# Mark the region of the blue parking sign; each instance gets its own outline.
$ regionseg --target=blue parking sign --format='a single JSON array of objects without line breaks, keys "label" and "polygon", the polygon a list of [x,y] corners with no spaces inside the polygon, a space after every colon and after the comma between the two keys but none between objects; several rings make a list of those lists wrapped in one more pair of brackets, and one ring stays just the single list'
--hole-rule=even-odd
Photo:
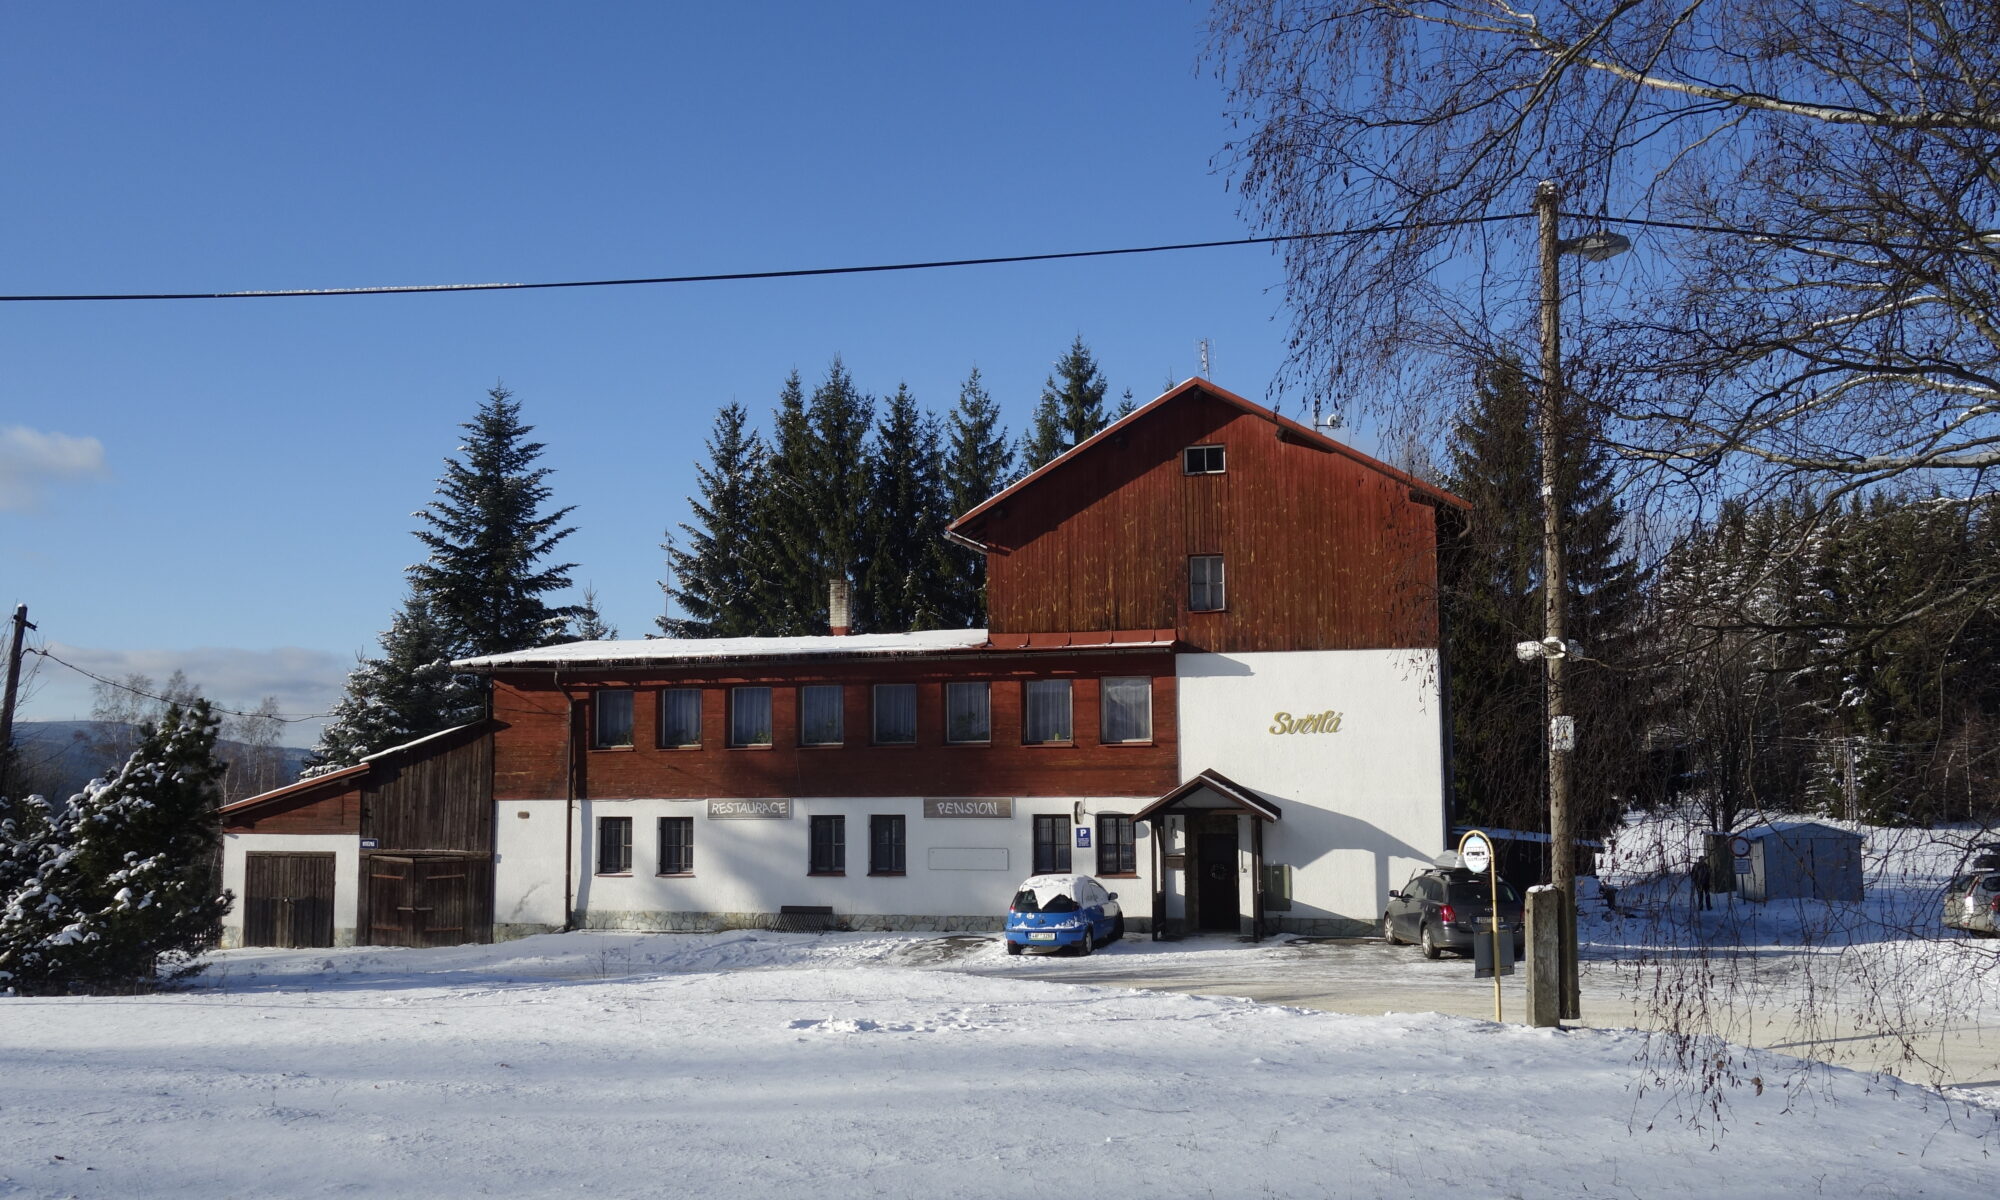
[{"label": "blue parking sign", "polygon": [[1076,847],[1082,849],[1091,848],[1091,830],[1086,826],[1078,826],[1075,831],[1076,837]]}]

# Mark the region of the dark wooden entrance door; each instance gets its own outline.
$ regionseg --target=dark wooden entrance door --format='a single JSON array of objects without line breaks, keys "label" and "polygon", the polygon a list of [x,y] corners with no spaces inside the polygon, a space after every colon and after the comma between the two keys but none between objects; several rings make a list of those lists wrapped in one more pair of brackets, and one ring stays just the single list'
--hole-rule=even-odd
[{"label": "dark wooden entrance door", "polygon": [[460,857],[377,856],[368,858],[368,920],[370,944],[415,947],[445,946],[490,940],[486,927],[486,897],[490,867],[488,860]]},{"label": "dark wooden entrance door", "polygon": [[1232,820],[1230,829],[1223,832],[1211,831],[1200,833],[1197,843],[1197,866],[1199,877],[1197,923],[1201,930],[1237,932],[1240,927],[1240,901],[1237,862],[1237,839]]},{"label": "dark wooden entrance door", "polygon": [[335,855],[331,853],[276,853],[250,852],[245,855],[244,944],[248,946],[295,947],[332,947],[335,880]]}]

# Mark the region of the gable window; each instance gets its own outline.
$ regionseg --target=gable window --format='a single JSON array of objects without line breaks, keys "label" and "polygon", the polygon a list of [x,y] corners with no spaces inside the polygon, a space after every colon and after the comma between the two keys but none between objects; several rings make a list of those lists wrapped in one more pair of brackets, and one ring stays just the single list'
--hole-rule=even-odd
[{"label": "gable window", "polygon": [[1152,741],[1151,710],[1151,679],[1147,677],[1104,678],[1100,683],[1101,699],[1100,740],[1105,743],[1139,743]]},{"label": "gable window", "polygon": [[662,875],[684,875],[693,873],[692,850],[693,819],[689,817],[661,817],[658,822],[659,862],[658,873]]},{"label": "gable window", "polygon": [[697,748],[701,742],[701,691],[697,689],[668,689],[660,693],[661,724],[659,745],[663,748]]},{"label": "gable window", "polygon": [[954,682],[946,684],[946,741],[953,743],[985,743],[991,741],[990,696],[990,683],[981,682]]},{"label": "gable window", "polygon": [[800,744],[809,746],[840,745],[843,741],[843,716],[844,688],[839,685],[810,685],[800,688]]},{"label": "gable window", "polygon": [[1034,826],[1033,874],[1069,874],[1072,869],[1071,844],[1071,818],[1067,815],[1037,815],[1033,818]]},{"label": "gable window", "polygon": [[889,745],[913,744],[916,740],[916,684],[880,684],[873,687],[874,715],[873,739],[876,744]]},{"label": "gable window", "polygon": [[1192,475],[1225,473],[1226,468],[1226,454],[1225,447],[1218,445],[1188,447],[1184,451],[1184,474]]},{"label": "gable window", "polygon": [[844,875],[845,860],[844,815],[810,817],[810,873],[816,875]]},{"label": "gable window", "polygon": [[1224,572],[1224,560],[1222,555],[1196,555],[1189,558],[1189,610],[1194,611],[1219,611],[1225,608]]},{"label": "gable window", "polygon": [[768,746],[772,743],[771,689],[767,687],[738,687],[731,690],[730,745],[739,747]]},{"label": "gable window", "polygon": [[870,875],[904,875],[906,871],[906,821],[903,815],[871,815],[870,820]]},{"label": "gable window", "polygon": [[601,875],[629,874],[631,867],[631,851],[632,817],[601,817],[598,823],[598,851],[595,873]]},{"label": "gable window", "polygon": [[593,699],[594,714],[592,744],[594,748],[630,748],[633,744],[632,732],[633,720],[633,692],[629,689],[604,689],[596,692]]},{"label": "gable window", "polygon": [[1135,826],[1132,816],[1115,814],[1103,814],[1097,817],[1096,873],[1101,876],[1130,875],[1137,873]]},{"label": "gable window", "polygon": [[1071,683],[1067,680],[1035,680],[1024,683],[1023,742],[1027,744],[1069,743],[1072,739]]}]

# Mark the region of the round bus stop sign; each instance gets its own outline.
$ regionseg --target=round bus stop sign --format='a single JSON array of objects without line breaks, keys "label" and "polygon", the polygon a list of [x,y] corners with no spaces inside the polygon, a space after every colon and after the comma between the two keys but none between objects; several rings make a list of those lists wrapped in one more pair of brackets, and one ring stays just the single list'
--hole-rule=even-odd
[{"label": "round bus stop sign", "polygon": [[1475,873],[1484,873],[1489,870],[1492,860],[1492,848],[1486,836],[1478,832],[1470,832],[1461,841],[1459,849],[1460,856],[1466,869]]}]

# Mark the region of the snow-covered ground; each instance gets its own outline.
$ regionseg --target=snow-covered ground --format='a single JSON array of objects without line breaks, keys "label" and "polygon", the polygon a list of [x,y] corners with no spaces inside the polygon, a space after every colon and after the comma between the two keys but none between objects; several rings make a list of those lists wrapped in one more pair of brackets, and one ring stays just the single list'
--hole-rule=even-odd
[{"label": "snow-covered ground", "polygon": [[[188,993],[135,997],[0,1000],[0,1196],[691,1195],[706,1197],[1417,1196],[1445,1188],[1464,1196],[1976,1196],[1990,1191],[1990,1153],[2000,1142],[1993,1110],[1908,1084],[1831,1068],[1801,1075],[1795,1061],[1755,1051],[1730,1053],[1714,1089],[1667,1071],[1642,1033],[1585,1029],[1557,1032],[1434,1015],[1354,1017],[1226,999],[1041,982],[1022,976],[1054,966],[1011,960],[981,938],[743,933],[712,935],[569,934],[449,950],[227,951]],[[1166,968],[1191,951],[1135,943],[1105,953]]]}]

